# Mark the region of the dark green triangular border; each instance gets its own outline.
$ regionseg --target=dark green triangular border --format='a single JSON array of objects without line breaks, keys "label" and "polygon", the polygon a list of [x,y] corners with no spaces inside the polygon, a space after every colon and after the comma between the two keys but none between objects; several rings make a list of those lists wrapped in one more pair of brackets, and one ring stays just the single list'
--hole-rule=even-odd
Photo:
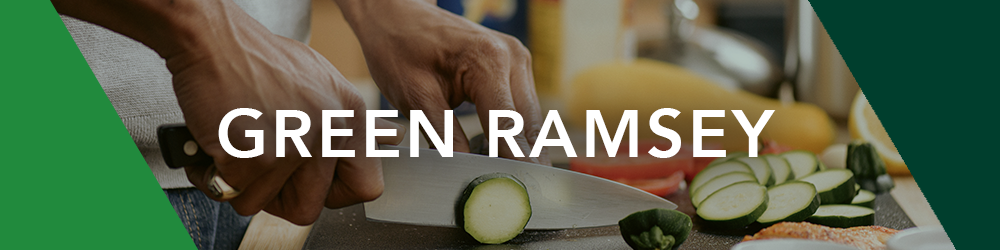
[{"label": "dark green triangular border", "polygon": [[998,4],[994,2],[898,1],[853,1],[813,0],[814,8],[897,147],[935,213],[958,249],[994,249],[996,236],[994,229],[998,222],[995,194],[998,190],[997,141],[995,110],[998,105],[996,72],[998,55],[995,28]]}]

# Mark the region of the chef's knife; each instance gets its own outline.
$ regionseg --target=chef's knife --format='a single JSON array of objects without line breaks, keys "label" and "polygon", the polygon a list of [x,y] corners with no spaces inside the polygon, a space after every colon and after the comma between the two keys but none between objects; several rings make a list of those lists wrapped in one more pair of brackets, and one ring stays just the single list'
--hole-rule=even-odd
[{"label": "chef's knife", "polygon": [[[554,167],[480,155],[455,152],[453,157],[442,157],[438,151],[429,149],[419,149],[419,157],[409,157],[409,148],[396,146],[380,145],[381,150],[399,150],[400,157],[381,158],[384,178],[384,192],[378,199],[364,204],[366,217],[375,220],[422,225],[455,227],[455,206],[463,190],[475,178],[484,174],[499,172],[513,174],[526,185],[532,209],[532,215],[525,229],[564,229],[615,225],[621,219],[633,212],[655,208],[674,209],[678,206],[667,200],[632,187],[608,180]],[[194,143],[189,131],[181,125],[166,125],[157,130],[163,156],[171,168],[183,167],[180,163],[199,163],[212,162]]]}]

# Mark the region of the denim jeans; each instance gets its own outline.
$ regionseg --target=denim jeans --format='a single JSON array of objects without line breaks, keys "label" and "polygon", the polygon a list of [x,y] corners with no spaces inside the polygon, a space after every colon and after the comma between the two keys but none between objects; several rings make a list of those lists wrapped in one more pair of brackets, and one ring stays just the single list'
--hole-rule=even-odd
[{"label": "denim jeans", "polygon": [[197,188],[184,188],[182,189],[165,189],[164,191],[174,209],[177,213],[198,249],[203,250],[221,250],[238,249],[252,216],[239,216],[228,202],[218,202],[211,199]]}]

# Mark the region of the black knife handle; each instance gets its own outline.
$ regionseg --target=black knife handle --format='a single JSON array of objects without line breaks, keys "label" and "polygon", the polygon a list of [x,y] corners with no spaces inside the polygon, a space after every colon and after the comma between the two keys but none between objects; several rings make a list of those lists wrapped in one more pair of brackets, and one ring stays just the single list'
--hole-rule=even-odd
[{"label": "black knife handle", "polygon": [[185,124],[165,124],[158,127],[157,132],[157,136],[161,152],[164,160],[168,167],[173,169],[180,168],[187,166],[210,166],[214,161],[212,157],[206,154],[199,144],[194,140],[193,136]]}]

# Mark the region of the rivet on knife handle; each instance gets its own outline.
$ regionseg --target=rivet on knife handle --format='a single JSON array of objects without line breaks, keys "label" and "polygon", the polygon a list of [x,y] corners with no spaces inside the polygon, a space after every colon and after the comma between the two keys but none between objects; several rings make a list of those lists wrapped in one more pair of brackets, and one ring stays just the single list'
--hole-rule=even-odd
[{"label": "rivet on knife handle", "polygon": [[158,127],[157,132],[157,136],[161,152],[164,160],[168,167],[173,168],[181,168],[187,166],[208,166],[214,163],[212,158],[204,152],[194,139],[193,136],[184,124],[166,124]]}]

